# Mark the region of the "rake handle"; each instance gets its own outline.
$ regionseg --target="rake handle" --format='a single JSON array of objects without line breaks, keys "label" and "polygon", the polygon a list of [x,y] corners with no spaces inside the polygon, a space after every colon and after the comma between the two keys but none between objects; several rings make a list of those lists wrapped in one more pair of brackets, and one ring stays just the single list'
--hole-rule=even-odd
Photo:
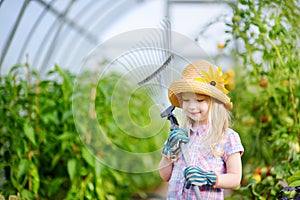
[{"label": "rake handle", "polygon": [[[161,113],[161,116],[162,118],[167,117],[167,118],[170,122],[171,123],[170,130],[171,131],[180,126],[177,119],[175,115],[172,113],[175,108],[174,106],[169,106],[166,110]],[[184,143],[180,143],[180,149],[182,153],[184,161],[186,165],[186,166],[190,166],[190,160],[187,153],[186,153],[185,149],[185,145]],[[200,191],[198,186],[192,186],[195,192],[195,193],[197,200],[201,200],[200,195]]]},{"label": "rake handle", "polygon": [[[183,157],[184,161],[186,165],[186,166],[190,166],[190,160],[187,153],[185,151],[185,145],[186,144],[182,143],[181,142],[180,147]],[[200,196],[200,192],[199,187],[194,185],[195,186],[192,186],[195,192],[195,193],[197,200],[201,200]]]}]

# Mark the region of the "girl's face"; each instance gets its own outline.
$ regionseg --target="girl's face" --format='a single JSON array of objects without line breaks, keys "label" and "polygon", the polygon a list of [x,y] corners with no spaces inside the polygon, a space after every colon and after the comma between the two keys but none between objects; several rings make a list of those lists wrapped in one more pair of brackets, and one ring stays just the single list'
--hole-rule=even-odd
[{"label": "girl's face", "polygon": [[193,124],[194,127],[199,125],[201,124],[205,124],[207,121],[209,110],[210,101],[210,97],[209,97],[205,95],[197,94],[190,92],[186,92],[182,93],[182,101],[183,99],[182,107],[187,117],[191,118],[192,119],[194,123]]}]

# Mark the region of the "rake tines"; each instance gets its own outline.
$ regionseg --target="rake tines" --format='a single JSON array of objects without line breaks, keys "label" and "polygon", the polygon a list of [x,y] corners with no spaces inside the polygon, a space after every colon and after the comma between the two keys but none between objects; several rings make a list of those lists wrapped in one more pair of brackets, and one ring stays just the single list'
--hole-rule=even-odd
[{"label": "rake tines", "polygon": [[138,85],[144,88],[145,90],[156,104],[164,106],[168,105],[168,101],[166,97],[167,92],[166,92],[168,85],[171,81],[171,74],[169,70],[172,65],[172,61],[174,57],[171,51],[170,22],[165,18],[161,24],[162,28],[156,29],[149,33],[145,38],[145,39],[139,42],[127,53],[117,60],[132,76]]}]

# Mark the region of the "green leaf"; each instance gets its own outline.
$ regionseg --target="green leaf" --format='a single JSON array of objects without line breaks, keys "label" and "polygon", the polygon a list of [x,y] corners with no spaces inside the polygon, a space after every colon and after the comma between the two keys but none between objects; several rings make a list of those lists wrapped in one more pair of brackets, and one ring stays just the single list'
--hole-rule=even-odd
[{"label": "green leaf", "polygon": [[38,170],[36,166],[32,163],[30,165],[31,184],[32,184],[32,191],[37,197],[39,189],[40,185],[40,179]]},{"label": "green leaf", "polygon": [[[35,199],[34,196],[34,194],[29,190],[25,189],[21,191],[21,196],[22,198],[20,199]],[[17,199],[19,199],[18,197]]]},{"label": "green leaf", "polygon": [[13,66],[10,68],[9,74],[10,74],[16,71],[21,70],[19,69],[25,66],[22,64],[18,64]]},{"label": "green leaf", "polygon": [[20,179],[23,175],[27,174],[29,166],[30,166],[30,162],[26,159],[22,159],[19,164],[18,168],[17,179],[20,180]]},{"label": "green leaf", "polygon": [[289,186],[294,187],[300,186],[300,180],[296,180],[298,181],[295,181],[289,184]]},{"label": "green leaf", "polygon": [[65,112],[64,111],[62,120],[64,123],[67,119],[72,118],[73,114],[72,110],[70,110]]},{"label": "green leaf", "polygon": [[52,169],[56,166],[58,162],[61,157],[61,154],[56,154],[52,157],[51,166],[50,168]]},{"label": "green leaf", "polygon": [[35,137],[34,132],[34,130],[32,126],[31,126],[27,123],[25,123],[23,128],[25,136],[31,141],[33,145],[36,145]]},{"label": "green leaf", "polygon": [[59,189],[61,186],[61,185],[64,181],[64,179],[62,178],[54,178],[49,185],[47,192],[47,194],[49,197],[57,193]]},{"label": "green leaf", "polygon": [[95,160],[91,152],[89,151],[85,148],[83,148],[82,151],[82,155],[85,161],[92,167],[96,166],[95,165]]},{"label": "green leaf", "polygon": [[76,176],[77,172],[77,160],[75,159],[70,159],[69,161],[68,159],[67,167],[69,176],[71,180],[72,181],[73,181],[75,176]]},{"label": "green leaf", "polygon": [[102,164],[99,162],[101,161],[95,160],[95,169],[94,167],[95,173],[95,178],[97,179],[101,179],[102,170],[105,170],[102,168],[104,168]]},{"label": "green leaf", "polygon": [[10,177],[9,181],[10,179],[12,186],[13,184],[14,189],[17,188],[18,189],[20,184],[19,183],[16,176],[15,175],[14,171],[12,168],[10,171]]},{"label": "green leaf", "polygon": [[58,136],[57,137],[58,140],[69,140],[75,137],[73,136],[75,135],[77,135],[71,132],[64,132],[64,133]]},{"label": "green leaf", "polygon": [[292,176],[288,178],[288,184],[291,185],[291,184],[300,180],[300,170],[299,170],[295,172]]}]

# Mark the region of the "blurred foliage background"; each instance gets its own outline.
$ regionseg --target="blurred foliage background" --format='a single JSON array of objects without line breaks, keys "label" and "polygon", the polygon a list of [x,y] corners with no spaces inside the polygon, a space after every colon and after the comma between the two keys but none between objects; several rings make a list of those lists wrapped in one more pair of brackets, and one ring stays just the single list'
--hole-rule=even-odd
[{"label": "blurred foliage background", "polygon": [[[21,199],[127,199],[147,197],[146,191],[155,187],[161,182],[157,171],[145,173],[128,173],[116,170],[103,164],[100,159],[107,156],[114,157],[103,152],[92,152],[81,140],[76,129],[72,113],[73,88],[75,76],[67,71],[63,71],[57,65],[53,71],[49,71],[46,77],[41,79],[36,71],[30,71],[29,63],[13,67],[8,75],[1,77],[1,104],[1,126],[0,169],[4,171],[5,181],[1,183],[1,192],[5,197],[18,194]],[[120,81],[120,76],[112,74],[99,80],[95,106],[99,122],[104,128],[107,137],[121,148],[133,152],[151,152],[162,146],[165,139],[159,136],[140,141],[135,137],[128,137],[115,123],[111,108],[112,94],[115,83]],[[132,97],[135,105],[128,110],[136,123],[145,124],[149,123],[148,109],[151,104],[145,94],[141,92]],[[157,163],[160,157],[160,153],[156,157],[146,161],[132,164],[149,163]],[[101,139],[97,140],[88,134],[84,135],[99,145],[104,145]],[[122,82],[123,90],[131,87],[128,83]],[[89,119],[81,119],[87,128]],[[118,104],[122,105],[122,99],[115,99]],[[91,77],[92,73],[83,75]],[[147,132],[152,131],[151,126]],[[162,129],[163,133],[167,129]],[[142,166],[138,167],[147,168]]]},{"label": "blurred foliage background", "polygon": [[240,199],[263,199],[296,198],[300,193],[295,187],[300,185],[300,152],[299,148],[300,136],[300,127],[299,123],[300,117],[299,109],[300,89],[300,53],[299,49],[300,41],[300,26],[298,22],[300,15],[300,1],[247,1],[241,0],[235,7],[232,23],[228,24],[228,33],[232,34],[233,40],[238,42],[238,48],[234,51],[239,63],[235,68],[235,89],[231,92],[234,104],[234,127],[241,135],[245,150],[243,157],[243,171],[244,177],[242,185],[236,197]]},{"label": "blurred foliage background", "polygon": [[[234,104],[233,114],[234,120],[233,128],[240,134],[245,150],[243,157],[243,180],[240,188],[236,189],[228,199],[294,199],[299,197],[300,173],[300,116],[299,112],[300,86],[300,54],[299,50],[300,40],[300,4],[299,0],[283,1],[253,1],[239,0],[234,8],[234,16],[227,23],[227,33],[233,37],[219,46],[220,51],[229,47],[231,51],[228,56],[235,56],[236,64],[229,73],[232,80],[227,87],[232,90],[230,94]],[[0,192],[6,197],[17,194],[24,199],[122,199],[147,198],[147,191],[158,186],[161,182],[157,171],[137,174],[122,172],[103,165],[99,160],[106,155],[96,151],[96,157],[84,146],[77,132],[72,113],[72,98],[75,76],[69,72],[62,70],[57,66],[42,79],[36,71],[29,70],[31,65],[27,64],[12,67],[9,74],[2,76],[0,88],[1,95],[0,104],[1,115],[0,160],[0,170],[5,178],[0,181]],[[105,132],[116,145],[132,152],[149,152],[157,150],[166,138],[167,126],[160,131],[164,134],[145,140],[138,140],[134,137],[125,136],[114,122],[111,107],[112,88],[119,79],[118,75],[112,74],[100,80],[97,90],[95,110]],[[152,106],[144,93],[137,93],[130,109],[132,120],[139,124],[149,124],[148,108]],[[154,163],[159,160],[159,154],[149,162]],[[92,136],[84,141],[96,142]],[[123,86],[132,87],[125,82]],[[237,41],[237,46],[231,44]]]}]

